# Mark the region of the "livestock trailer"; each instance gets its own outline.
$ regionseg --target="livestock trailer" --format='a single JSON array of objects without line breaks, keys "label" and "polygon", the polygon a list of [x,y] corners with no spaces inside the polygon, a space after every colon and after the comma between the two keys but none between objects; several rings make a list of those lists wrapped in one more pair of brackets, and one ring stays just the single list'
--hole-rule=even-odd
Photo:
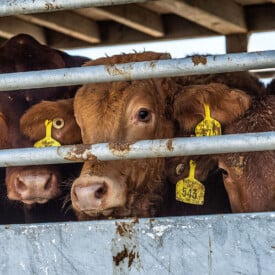
[{"label": "livestock trailer", "polygon": [[[177,59],[139,62],[108,66],[87,67],[8,74],[0,74],[0,91],[55,86],[62,86],[95,82],[141,79],[147,78],[250,70],[275,67],[275,50],[250,53],[245,53],[248,32],[275,29],[274,23],[275,5],[270,1],[187,1],[101,0],[33,0],[24,1],[16,0],[5,0],[0,7],[2,38],[8,38],[18,32],[28,32],[37,37],[42,42],[61,48],[85,47],[94,44],[108,44],[189,37],[214,35],[218,33],[226,35],[228,54],[203,57],[195,61],[190,57]],[[82,222],[73,222],[0,225],[0,231],[0,269],[3,274],[191,274],[273,274],[275,270],[275,212],[264,212],[263,213],[229,214],[151,218],[88,221]],[[101,160],[131,159],[155,157],[170,157],[184,155],[274,150],[275,146],[275,132],[270,132],[251,134],[239,134],[228,136],[185,138],[139,141],[133,144],[126,150],[111,150],[106,142],[83,147],[77,145],[41,148],[8,149],[0,151],[0,167],[41,164],[80,162],[96,157]],[[79,24],[72,24],[69,20],[76,20]]]}]

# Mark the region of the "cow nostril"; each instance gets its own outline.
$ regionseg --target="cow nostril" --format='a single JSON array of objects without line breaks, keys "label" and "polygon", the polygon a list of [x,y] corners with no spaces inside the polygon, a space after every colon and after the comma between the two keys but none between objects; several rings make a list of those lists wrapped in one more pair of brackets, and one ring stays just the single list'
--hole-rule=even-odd
[{"label": "cow nostril", "polygon": [[16,183],[15,182],[16,189],[18,192],[22,192],[28,189],[27,188],[27,187],[25,183],[21,180],[19,179],[21,178],[17,178]]},{"label": "cow nostril", "polygon": [[95,191],[95,196],[97,199],[101,199],[105,194],[107,191],[107,189],[105,185],[104,185],[100,187]]},{"label": "cow nostril", "polygon": [[44,188],[44,190],[49,190],[50,189],[52,185],[52,181],[53,177],[51,174],[50,176],[46,182]]}]

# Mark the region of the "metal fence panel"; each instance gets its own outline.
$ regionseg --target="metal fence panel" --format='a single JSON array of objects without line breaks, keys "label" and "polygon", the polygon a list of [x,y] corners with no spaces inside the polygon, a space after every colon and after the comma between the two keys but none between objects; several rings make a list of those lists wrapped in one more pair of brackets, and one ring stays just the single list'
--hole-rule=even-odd
[{"label": "metal fence panel", "polygon": [[193,274],[250,274],[273,274],[275,269],[275,212],[266,213],[223,215],[165,218],[130,220],[112,220],[71,223],[0,226],[0,244],[1,248],[0,267],[1,274],[103,274]]}]

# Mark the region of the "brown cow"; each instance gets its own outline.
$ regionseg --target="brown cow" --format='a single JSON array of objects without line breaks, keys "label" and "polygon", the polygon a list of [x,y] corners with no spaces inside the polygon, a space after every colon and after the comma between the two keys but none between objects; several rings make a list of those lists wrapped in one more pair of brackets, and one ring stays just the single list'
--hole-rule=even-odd
[{"label": "brown cow", "polygon": [[[264,152],[236,153],[201,157],[191,157],[197,161],[197,179],[202,181],[207,177],[207,173],[214,167],[210,160],[217,161],[219,168],[223,170],[225,187],[229,196],[231,207],[233,212],[245,212],[266,211],[275,210],[275,188],[274,184],[275,180],[272,172],[275,162],[275,155],[273,151],[268,151]],[[223,124],[223,134],[230,134],[269,131],[274,131],[275,125],[273,110],[275,102],[275,96],[269,96],[253,97],[252,101],[243,102],[243,113],[233,112],[228,116],[224,116],[224,112],[232,108],[226,101],[217,101],[213,95],[208,96],[209,94],[205,86],[196,86],[186,87],[180,99],[182,108],[178,110],[183,119],[180,123],[182,130],[191,133],[199,121],[203,119],[204,115],[203,104],[208,103],[211,107],[211,111],[212,117],[218,120]],[[185,164],[189,163],[190,157],[186,157]],[[208,162],[204,161],[208,158]]]},{"label": "brown cow", "polygon": [[[21,34],[12,38],[0,47],[0,56],[1,60],[0,69],[0,73],[18,72],[60,68],[80,66],[89,59],[77,56],[71,56],[58,50],[52,49],[39,43],[29,35]],[[31,106],[43,100],[49,99],[54,100],[61,98],[68,98],[73,96],[77,87],[63,87],[23,90],[17,91],[1,92],[0,97],[0,125],[1,129],[0,148],[16,148],[29,147],[33,146],[33,141],[21,134],[19,126],[19,120],[22,114]],[[44,166],[10,167],[6,169],[6,176],[7,196],[12,200],[18,200],[24,202],[24,204],[32,205],[36,203],[45,203],[50,199],[58,196],[62,193],[59,184],[61,180],[59,168],[46,165]]]},{"label": "brown cow", "polygon": [[[275,151],[264,151],[262,152],[236,153],[227,154],[218,156],[219,165],[224,171],[224,183],[229,196],[232,209],[235,212],[248,212],[271,211],[275,211],[275,177],[274,173],[275,161]],[[275,108],[275,95],[258,98],[254,98],[251,106],[244,116],[240,118],[236,121],[225,127],[224,134],[243,133],[256,132],[275,131],[275,116],[274,112]]]}]

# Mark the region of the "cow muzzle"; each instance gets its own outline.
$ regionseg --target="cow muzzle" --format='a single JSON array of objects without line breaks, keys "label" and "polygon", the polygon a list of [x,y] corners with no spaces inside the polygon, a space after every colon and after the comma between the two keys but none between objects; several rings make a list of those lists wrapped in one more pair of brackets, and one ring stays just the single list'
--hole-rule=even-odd
[{"label": "cow muzzle", "polygon": [[60,176],[59,173],[45,169],[45,170],[36,167],[16,168],[10,172],[6,180],[6,182],[8,189],[8,198],[12,200],[17,200],[21,201],[25,204],[31,205],[36,203],[43,204],[56,197],[61,194],[61,190],[59,187]]},{"label": "cow muzzle", "polygon": [[100,216],[98,215],[108,216],[112,214],[114,208],[121,207],[125,206],[126,200],[126,188],[125,184],[118,183],[111,179],[106,177],[92,176],[88,175],[84,175],[76,179],[73,184],[71,190],[71,198],[73,209],[77,212],[85,213],[87,215],[93,217]]}]

